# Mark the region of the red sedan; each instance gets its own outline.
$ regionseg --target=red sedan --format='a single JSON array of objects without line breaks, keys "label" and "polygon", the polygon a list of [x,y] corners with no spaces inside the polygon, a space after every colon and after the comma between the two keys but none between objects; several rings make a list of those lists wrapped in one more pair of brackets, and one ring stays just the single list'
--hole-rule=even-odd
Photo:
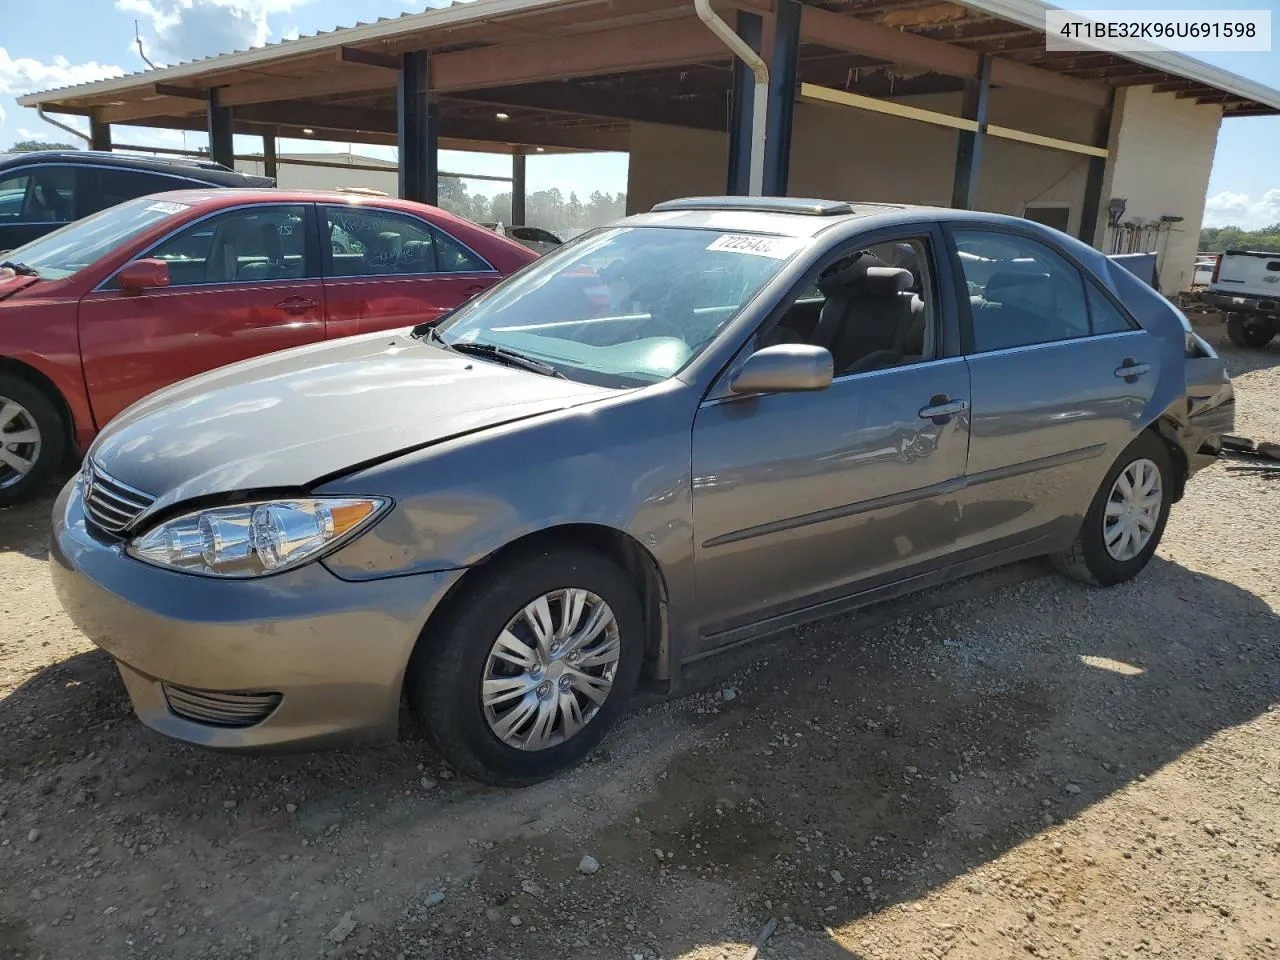
[{"label": "red sedan", "polygon": [[537,257],[528,248],[438,209],[400,200],[318,192],[219,189],[170,192],[136,199],[103,211],[10,252],[0,267],[0,505],[16,502],[46,483],[69,448],[84,449],[103,425],[134,401],[168,384],[235,361],[322,340],[411,325],[436,318]]}]

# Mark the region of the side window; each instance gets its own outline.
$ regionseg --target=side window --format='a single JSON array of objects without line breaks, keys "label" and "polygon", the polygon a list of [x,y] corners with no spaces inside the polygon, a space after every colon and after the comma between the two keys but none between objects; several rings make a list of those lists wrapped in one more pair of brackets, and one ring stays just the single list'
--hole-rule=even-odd
[{"label": "side window", "polygon": [[443,272],[485,272],[493,269],[488,263],[446,233],[437,229],[433,231],[436,239],[438,255],[438,269]]},{"label": "side window", "polygon": [[43,164],[0,180],[0,221],[32,223],[67,223],[76,219],[76,171],[74,167]]},{"label": "side window", "polygon": [[937,308],[932,245],[925,236],[882,243],[850,251],[825,267],[815,280],[801,291],[777,325],[759,334],[757,348],[783,343],[806,343],[824,347],[832,353],[836,377],[921,362],[936,355]]},{"label": "side window", "polygon": [[332,275],[338,277],[381,275],[412,275],[438,272],[436,236],[430,225],[420,219],[395,212],[360,206],[324,206],[322,214],[331,251]]},{"label": "side window", "polygon": [[21,221],[24,206],[31,178],[28,172],[24,172],[0,177],[0,223]]},{"label": "side window", "polygon": [[1077,268],[1043,243],[1013,234],[959,229],[953,234],[958,252],[958,265],[968,287],[975,353],[1068,340],[1090,335],[1090,327],[1084,282]]},{"label": "side window", "polygon": [[1091,319],[1092,332],[1096,335],[1131,331],[1136,328],[1126,315],[1120,310],[1104,295],[1091,284],[1087,284],[1086,287]]},{"label": "side window", "polygon": [[92,213],[140,196],[195,186],[194,184],[161,174],[129,169],[104,167],[95,171],[94,187],[84,199],[84,214]]},{"label": "side window", "polygon": [[172,286],[308,278],[317,274],[307,261],[305,249],[306,215],[304,205],[253,205],[219,214],[197,222],[164,241],[147,253],[147,257],[165,260],[169,266]]}]

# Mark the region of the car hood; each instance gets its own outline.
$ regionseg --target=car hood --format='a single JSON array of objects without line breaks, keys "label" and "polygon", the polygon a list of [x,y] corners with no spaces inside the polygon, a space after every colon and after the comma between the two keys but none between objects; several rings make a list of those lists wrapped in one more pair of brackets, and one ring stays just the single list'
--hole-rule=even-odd
[{"label": "car hood", "polygon": [[536,374],[448,351],[409,336],[405,334],[376,334],[290,350],[229,366],[179,383],[137,402],[108,424],[89,451],[97,467],[117,480],[157,498],[151,512],[194,497],[258,489],[298,488],[440,441],[613,395],[616,391]]}]

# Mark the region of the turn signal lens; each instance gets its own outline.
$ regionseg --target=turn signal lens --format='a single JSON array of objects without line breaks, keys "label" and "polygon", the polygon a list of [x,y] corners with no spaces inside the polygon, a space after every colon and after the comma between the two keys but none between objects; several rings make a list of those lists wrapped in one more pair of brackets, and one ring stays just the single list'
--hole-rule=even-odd
[{"label": "turn signal lens", "polygon": [[390,504],[385,498],[301,498],[214,508],[185,515],[159,525],[128,544],[128,553],[135,558],[154,565],[211,576],[246,578],[277,572],[304,564],[370,525]]}]

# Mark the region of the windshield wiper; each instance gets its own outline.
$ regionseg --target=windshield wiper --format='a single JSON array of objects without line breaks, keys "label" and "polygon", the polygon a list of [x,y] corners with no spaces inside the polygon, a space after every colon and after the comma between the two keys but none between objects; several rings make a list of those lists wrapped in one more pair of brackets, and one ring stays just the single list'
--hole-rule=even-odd
[{"label": "windshield wiper", "polygon": [[15,274],[21,276],[35,277],[39,278],[41,276],[38,270],[28,265],[21,263],[7,260],[0,263],[0,269],[9,269]]},{"label": "windshield wiper", "polygon": [[[552,365],[506,348],[490,344],[456,341],[445,345],[453,350],[495,360],[536,373],[561,379],[568,379]],[[444,342],[442,337],[440,342]]]}]

